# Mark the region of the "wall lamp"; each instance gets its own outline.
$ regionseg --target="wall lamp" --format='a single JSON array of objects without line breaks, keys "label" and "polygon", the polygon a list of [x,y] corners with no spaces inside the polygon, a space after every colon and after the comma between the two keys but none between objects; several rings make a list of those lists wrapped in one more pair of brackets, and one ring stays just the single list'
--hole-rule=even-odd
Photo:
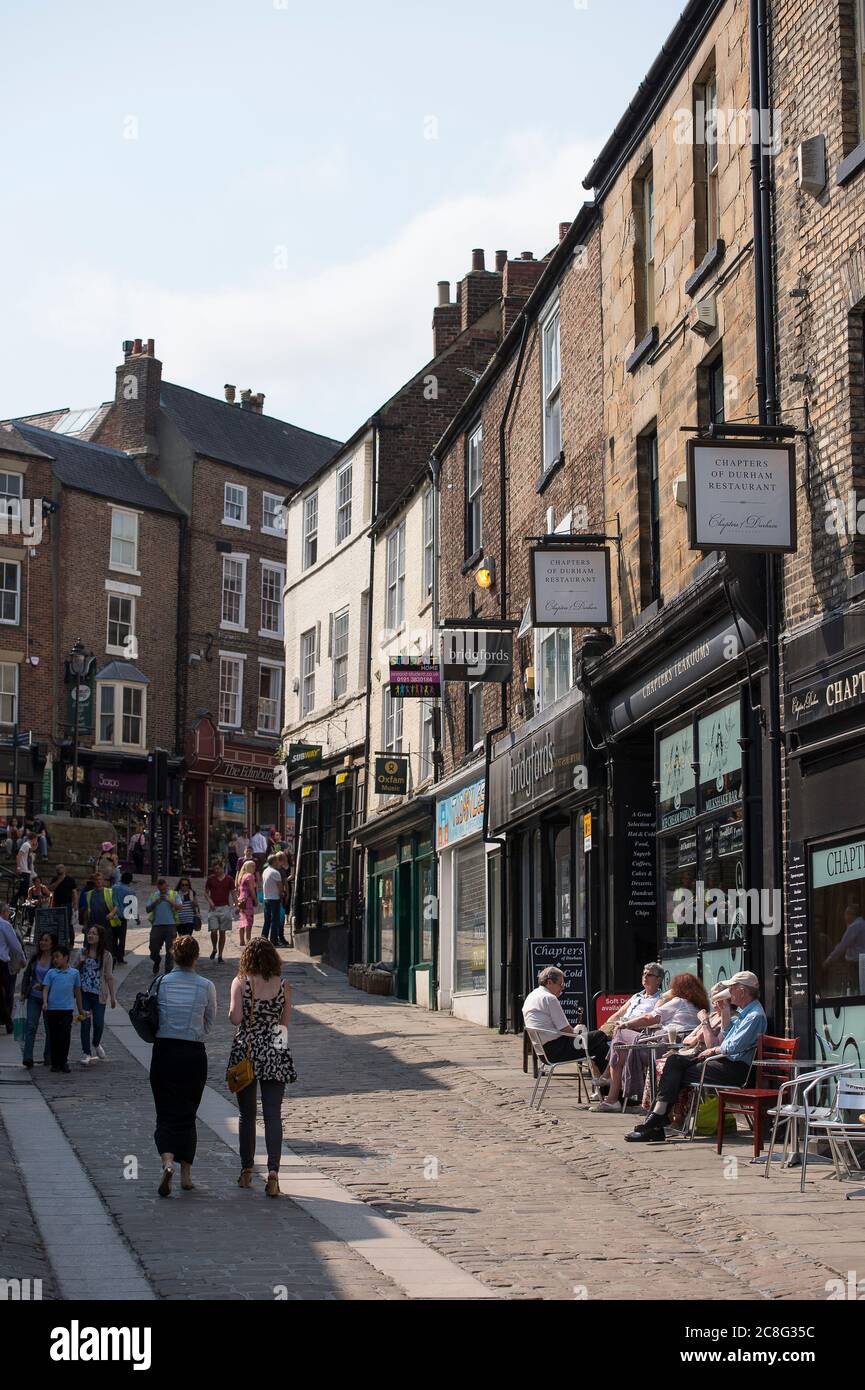
[{"label": "wall lamp", "polygon": [[495,583],[496,574],[495,559],[491,556],[484,556],[475,573],[475,579],[478,586],[483,590],[489,590],[493,588]]}]

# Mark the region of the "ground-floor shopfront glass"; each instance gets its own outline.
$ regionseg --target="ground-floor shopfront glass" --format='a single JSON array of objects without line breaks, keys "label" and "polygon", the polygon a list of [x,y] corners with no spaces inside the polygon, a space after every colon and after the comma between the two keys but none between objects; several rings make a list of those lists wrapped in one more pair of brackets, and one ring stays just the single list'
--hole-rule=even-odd
[{"label": "ground-floor shopfront glass", "polygon": [[[421,811],[425,823],[412,829],[407,823],[396,839],[375,841],[375,822],[368,822],[362,833],[367,843],[367,962],[384,964],[393,974],[393,990],[396,997],[432,1006],[431,991],[435,973],[437,950],[436,927],[437,918],[436,867],[431,834],[431,802],[424,809],[415,806],[409,814],[415,816]],[[387,812],[382,819],[391,820]]]}]

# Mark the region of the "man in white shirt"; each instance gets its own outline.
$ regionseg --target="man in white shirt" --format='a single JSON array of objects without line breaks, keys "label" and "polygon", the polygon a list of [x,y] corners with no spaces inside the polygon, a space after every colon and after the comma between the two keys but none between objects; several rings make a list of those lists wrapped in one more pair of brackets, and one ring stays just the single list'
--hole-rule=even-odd
[{"label": "man in white shirt", "polygon": [[267,853],[267,838],[259,828],[252,837],[249,848],[252,855],[259,870],[261,872]]},{"label": "man in white shirt", "polygon": [[537,1032],[544,1044],[544,1050],[549,1062],[562,1062],[576,1059],[575,1028],[569,1024],[559,1000],[565,981],[564,972],[554,965],[540,970],[538,977],[538,987],[527,995],[522,1006],[524,1026]]},{"label": "man in white shirt", "polygon": [[274,856],[268,862],[263,872],[262,879],[264,902],[264,923],[262,933],[263,939],[269,939],[275,946],[278,942],[280,931],[280,910],[283,893],[283,880]]},{"label": "man in white shirt", "polygon": [[16,856],[16,870],[19,876],[19,898],[26,898],[30,888],[32,879],[35,873],[34,863],[37,841],[35,837],[25,837],[22,841]]}]

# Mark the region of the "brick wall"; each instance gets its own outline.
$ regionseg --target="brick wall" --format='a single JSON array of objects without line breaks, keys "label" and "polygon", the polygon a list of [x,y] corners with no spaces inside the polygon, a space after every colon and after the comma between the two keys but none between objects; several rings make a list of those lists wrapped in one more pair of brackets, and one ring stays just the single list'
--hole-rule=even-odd
[{"label": "brick wall", "polygon": [[[19,725],[22,730],[33,730],[34,738],[44,742],[53,735],[53,687],[54,677],[53,644],[55,589],[55,569],[52,559],[52,546],[58,523],[57,515],[42,520],[42,537],[38,544],[25,546],[21,536],[0,534],[0,559],[21,564],[21,577],[18,623],[0,623],[0,661],[18,666],[19,694]],[[55,496],[55,486],[50,461],[3,451],[0,432],[0,471],[23,474],[22,495],[34,505],[24,511],[28,524],[36,513],[35,503]],[[29,661],[31,657],[38,660],[35,666]]]}]

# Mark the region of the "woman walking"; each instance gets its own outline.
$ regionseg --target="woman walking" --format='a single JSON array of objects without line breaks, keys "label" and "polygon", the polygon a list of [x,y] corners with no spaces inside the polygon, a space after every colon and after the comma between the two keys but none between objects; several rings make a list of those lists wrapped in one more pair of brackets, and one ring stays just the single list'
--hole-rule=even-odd
[{"label": "woman walking", "polygon": [[260,1087],[268,1165],[265,1194],[274,1198],[280,1195],[278,1180],[283,1134],[281,1107],[286,1083],[296,1081],[296,1073],[287,1043],[287,1030],[291,1007],[291,989],[281,978],[281,962],[275,947],[261,936],[248,943],[241,954],[237,978],[232,982],[229,1019],[238,1027],[228,1062],[229,1069],[249,1057],[254,1073],[254,1080],[237,1093],[240,1116],[239,1130],[241,1169],[238,1185],[244,1188],[251,1187],[255,1153],[256,1127],[256,1090]]},{"label": "woman walking", "polygon": [[188,877],[181,877],[176,886],[176,906],[178,910],[178,916],[177,929],[178,935],[189,935],[195,930],[201,928],[201,918],[196,894]]},{"label": "woman walking", "polygon": [[[23,1053],[23,1067],[32,1070],[35,1043],[42,1011],[42,993],[45,977],[52,964],[53,953],[57,946],[57,938],[50,933],[42,932],[35,949],[23,971],[20,987],[20,996],[26,1003],[25,1035]],[[46,1024],[43,1054],[43,1064],[50,1067],[50,1052],[48,1031]]]},{"label": "woman walking", "polygon": [[89,926],[85,934],[85,944],[77,962],[81,983],[82,998],[86,1015],[81,1024],[82,1065],[88,1065],[92,1060],[105,1059],[106,1054],[101,1044],[106,1008],[110,999],[111,1009],[117,1007],[113,973],[113,960],[111,951],[107,949],[106,933],[101,925]]},{"label": "woman walking", "polygon": [[196,1116],[207,1078],[207,1059],[203,1038],[212,1029],[217,1013],[216,986],[196,973],[199,947],[194,935],[174,937],[171,949],[175,967],[155,985],[158,1001],[159,1025],[151,1056],[150,1079],[156,1111],[155,1143],[163,1165],[162,1177],[158,1190],[160,1197],[170,1197],[175,1160],[180,1161],[182,1189],[192,1190],[191,1171],[197,1144]]},{"label": "woman walking", "polygon": [[237,900],[240,912],[239,931],[241,951],[251,939],[257,902],[257,873],[255,861],[248,859],[241,866],[237,881]]}]

